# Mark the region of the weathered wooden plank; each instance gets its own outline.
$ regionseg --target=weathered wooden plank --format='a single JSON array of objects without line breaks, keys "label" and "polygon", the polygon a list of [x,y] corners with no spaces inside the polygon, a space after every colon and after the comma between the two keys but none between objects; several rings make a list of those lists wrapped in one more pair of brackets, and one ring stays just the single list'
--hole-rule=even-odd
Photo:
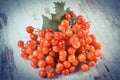
[{"label": "weathered wooden plank", "polygon": [[[22,39],[26,41],[28,38],[26,33],[25,32],[25,27],[28,25],[32,25],[36,27],[41,26],[42,24],[42,20],[41,15],[44,14],[50,17],[50,12],[54,12],[53,6],[54,8],[53,2],[56,1],[62,1],[60,0],[53,0],[49,1],[37,0],[5,0],[7,1],[1,0],[0,2],[0,52],[1,50],[0,57],[0,79],[5,80],[39,80],[39,78],[37,74],[38,70],[39,69],[34,69],[30,67],[30,65],[29,61],[26,61],[20,58],[20,53],[19,55],[20,50],[18,49],[16,44],[19,39]],[[62,76],[57,76],[59,77],[54,79],[59,80],[73,80],[71,79],[80,80],[119,80],[120,72],[119,65],[120,67],[120,58],[119,60],[120,54],[119,55],[120,49],[119,47],[120,43],[120,15],[120,4],[119,6],[120,1],[118,0],[75,0],[77,1],[69,0],[61,0],[66,2],[66,7],[69,7],[73,10],[78,14],[81,14],[85,16],[86,20],[90,21],[92,25],[91,29],[91,33],[95,33],[97,37],[97,40],[101,42],[103,46],[103,55],[102,57],[96,65],[96,67],[92,68],[86,73],[79,71],[64,77]],[[5,25],[4,25],[6,18],[8,23],[9,24]],[[16,67],[17,69],[15,70],[11,67]],[[5,46],[3,46],[3,41],[4,43]],[[7,15],[7,17],[2,16]],[[7,51],[11,50],[10,51],[10,52]]]}]

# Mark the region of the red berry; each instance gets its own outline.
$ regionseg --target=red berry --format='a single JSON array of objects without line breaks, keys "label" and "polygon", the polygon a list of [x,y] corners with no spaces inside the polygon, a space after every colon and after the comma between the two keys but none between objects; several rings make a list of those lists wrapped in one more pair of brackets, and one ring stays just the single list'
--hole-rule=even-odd
[{"label": "red berry", "polygon": [[52,32],[52,29],[48,27],[44,30],[47,32]]},{"label": "red berry", "polygon": [[70,73],[69,70],[70,69],[65,69],[62,71],[62,75],[66,76],[67,75]]},{"label": "red berry", "polygon": [[80,54],[78,57],[78,60],[81,62],[85,62],[86,60],[86,56],[84,54]]},{"label": "red berry", "polygon": [[87,70],[89,69],[87,64],[82,64],[80,68],[83,72],[89,71]]},{"label": "red berry", "polygon": [[41,53],[42,49],[42,46],[38,45],[37,47],[37,51],[40,51]]},{"label": "red berry", "polygon": [[55,39],[59,40],[62,39],[62,33],[60,32],[54,32],[54,39]]},{"label": "red berry", "polygon": [[22,47],[21,52],[26,52],[26,47]]},{"label": "red berry", "polygon": [[92,38],[90,37],[86,37],[85,41],[86,41],[87,44],[91,44],[92,42]]},{"label": "red berry", "polygon": [[37,40],[38,36],[36,35],[38,34],[32,33],[31,32],[30,37],[32,40]]},{"label": "red berry", "polygon": [[39,30],[38,32],[38,36],[42,38],[43,37],[45,36],[45,31],[43,30]]},{"label": "red berry", "polygon": [[90,22],[84,22],[81,28],[85,30],[88,30],[90,27]]},{"label": "red berry", "polygon": [[63,47],[65,47],[65,40],[59,40],[58,46],[62,48]]},{"label": "red berry", "polygon": [[51,79],[55,77],[54,73],[53,72],[49,72],[47,75],[48,78]]},{"label": "red berry", "polygon": [[92,42],[95,42],[96,40],[96,36],[94,34],[90,34],[88,35],[92,38]]},{"label": "red berry", "polygon": [[77,33],[79,38],[83,38],[87,36],[87,31],[80,29],[82,30],[77,31],[79,32]]},{"label": "red berry", "polygon": [[64,27],[65,29],[69,27],[69,21],[65,19],[62,20],[60,25]]},{"label": "red berry", "polygon": [[32,47],[36,45],[36,42],[33,40],[28,40],[26,44],[26,46],[28,46]]},{"label": "red berry", "polygon": [[47,64],[53,64],[54,62],[54,58],[51,56],[47,56],[45,60]]},{"label": "red berry", "polygon": [[65,27],[61,25],[59,25],[58,28],[59,31],[64,31],[65,29]]},{"label": "red berry", "polygon": [[62,63],[58,63],[56,64],[56,68],[58,71],[62,71],[64,69],[64,65]]},{"label": "red berry", "polygon": [[39,60],[35,57],[32,57],[31,60],[31,62],[37,63],[38,61]]},{"label": "red berry", "polygon": [[38,67],[36,62],[32,62],[31,60],[31,65],[33,68],[37,68]]},{"label": "red berry", "polygon": [[65,33],[66,37],[71,37],[73,35],[73,31],[70,29],[66,29]]},{"label": "red berry", "polygon": [[17,45],[19,46],[17,47],[23,48],[24,47],[24,43],[21,39],[20,41],[18,41]]},{"label": "red berry", "polygon": [[50,40],[44,39],[43,42],[43,47],[50,47],[50,44],[51,46]]},{"label": "red berry", "polygon": [[101,51],[97,49],[94,54],[96,57],[100,57],[102,54],[102,52]]},{"label": "red berry", "polygon": [[59,56],[67,56],[67,52],[64,50],[60,50],[59,52]]},{"label": "red berry", "polygon": [[64,56],[60,55],[59,58],[59,60],[63,62],[64,61],[66,60],[66,56]]},{"label": "red berry", "polygon": [[72,18],[75,14],[74,11],[70,11],[69,13]]},{"label": "red berry", "polygon": [[46,32],[45,35],[45,39],[50,40],[53,38],[53,34],[50,32]]},{"label": "red berry", "polygon": [[69,68],[70,72],[74,72],[76,68],[75,66],[72,66]]},{"label": "red berry", "polygon": [[35,30],[34,29],[32,26],[27,26],[26,28],[26,32],[31,33]]},{"label": "red berry", "polygon": [[55,57],[56,55],[57,54],[53,51],[50,51],[49,54],[49,56]]},{"label": "red berry", "polygon": [[76,23],[77,24],[75,24],[71,27],[77,31],[81,29],[81,26],[80,25]]},{"label": "red berry", "polygon": [[63,64],[65,67],[65,68],[69,68],[71,65],[72,64],[68,61],[64,61]]},{"label": "red berry", "polygon": [[91,67],[95,66],[95,62],[93,61],[91,61],[87,64]]},{"label": "red berry", "polygon": [[97,41],[93,42],[92,44],[95,48],[96,49],[102,50],[101,49],[101,43],[99,42],[95,42]]},{"label": "red berry", "polygon": [[45,68],[46,71],[50,71],[52,68],[52,66],[51,65],[47,65]]},{"label": "red berry", "polygon": [[80,39],[80,45],[83,46],[86,44],[84,39]]},{"label": "red berry", "polygon": [[68,51],[68,54],[75,54],[76,50],[75,48],[71,47],[69,47],[67,51]]},{"label": "red berry", "polygon": [[44,68],[46,66],[46,62],[44,60],[40,60],[38,61],[38,65],[40,68]]},{"label": "red berry", "polygon": [[23,52],[22,51],[21,56],[22,58],[27,59],[28,59],[28,54]]},{"label": "red berry", "polygon": [[84,17],[81,15],[80,14],[77,18],[76,23],[78,24],[82,24],[84,21]]},{"label": "red berry", "polygon": [[48,54],[49,52],[49,48],[47,47],[42,47],[42,53],[44,54]]},{"label": "red berry", "polygon": [[73,66],[77,66],[79,63],[77,59],[75,59],[72,63]]},{"label": "red berry", "polygon": [[59,52],[60,50],[61,49],[57,46],[53,46],[52,49],[54,52]]},{"label": "red berry", "polygon": [[38,74],[39,74],[39,76],[43,78],[47,77],[47,74],[45,70],[40,70]]},{"label": "red berry", "polygon": [[71,62],[73,62],[75,59],[75,55],[69,55],[68,57],[68,61]]},{"label": "red berry", "polygon": [[43,55],[45,54],[39,53],[37,57],[39,60],[43,60],[45,56]]},{"label": "red berry", "polygon": [[65,19],[70,20],[71,17],[69,13],[66,13],[64,16]]},{"label": "red berry", "polygon": [[58,44],[58,40],[56,39],[52,39],[51,42],[52,45],[54,46]]}]

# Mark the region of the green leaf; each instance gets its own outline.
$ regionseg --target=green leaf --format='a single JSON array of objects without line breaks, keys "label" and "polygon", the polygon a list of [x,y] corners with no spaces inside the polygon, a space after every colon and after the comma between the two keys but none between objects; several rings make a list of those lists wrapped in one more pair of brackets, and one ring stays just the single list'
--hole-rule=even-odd
[{"label": "green leaf", "polygon": [[52,15],[52,20],[56,22],[60,23],[61,19],[61,18],[66,12],[64,9],[65,3],[63,2],[59,3],[61,2],[54,2],[55,6],[55,12],[57,13],[53,14]]},{"label": "green leaf", "polygon": [[70,12],[70,8],[67,8],[66,11],[67,13]]},{"label": "green leaf", "polygon": [[43,15],[42,14],[43,22],[42,29],[44,29],[48,27],[52,28],[54,30],[52,31],[57,31],[57,28],[64,16],[64,14],[70,11],[70,10],[68,7],[65,11],[64,9],[65,3],[63,2],[54,2],[55,6],[55,13],[53,13],[51,14],[52,18],[50,19],[47,17]]},{"label": "green leaf", "polygon": [[43,20],[43,24],[42,29],[46,29],[48,27],[52,28],[53,31],[56,31],[57,29],[58,23],[55,22],[51,20],[47,17],[43,15],[42,16]]}]

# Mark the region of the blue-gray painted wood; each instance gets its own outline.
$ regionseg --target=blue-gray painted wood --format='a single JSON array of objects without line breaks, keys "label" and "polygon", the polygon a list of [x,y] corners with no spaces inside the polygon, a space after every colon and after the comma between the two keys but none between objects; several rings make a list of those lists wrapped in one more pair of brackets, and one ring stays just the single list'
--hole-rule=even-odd
[{"label": "blue-gray painted wood", "polygon": [[95,67],[92,68],[91,67],[89,71],[84,73],[80,71],[78,71],[67,76],[59,76],[54,80],[120,80],[120,67],[119,69],[120,63],[120,35],[120,1],[118,0],[0,0],[0,80],[38,80],[42,79],[38,77],[38,72],[39,69],[34,69],[30,66],[30,62],[21,58],[20,55],[20,50],[17,46],[16,44],[18,40],[22,39],[22,40],[26,41],[29,39],[29,35],[25,32],[25,29],[27,25],[32,25],[37,28],[38,27],[42,28],[41,27],[42,23],[42,14],[44,14],[49,17],[51,17],[50,14],[51,12],[54,13],[54,6],[53,2],[58,1],[64,1],[67,3],[66,4],[65,8],[70,7],[71,11],[73,9],[78,16],[80,14],[84,16],[86,20],[90,21],[92,25],[90,31],[92,33],[96,34],[97,38],[97,40],[101,42],[102,44],[102,50],[103,54],[101,58],[100,58]]}]

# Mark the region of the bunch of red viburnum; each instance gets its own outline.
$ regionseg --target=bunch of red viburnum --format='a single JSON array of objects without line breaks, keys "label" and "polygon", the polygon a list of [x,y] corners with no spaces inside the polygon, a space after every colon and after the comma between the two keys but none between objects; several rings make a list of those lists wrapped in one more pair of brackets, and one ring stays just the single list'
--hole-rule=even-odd
[{"label": "bunch of red viburnum", "polygon": [[[93,67],[102,53],[101,50],[101,45],[100,43],[96,41],[96,38],[94,34],[87,33],[90,27],[90,22],[84,20],[84,18],[82,15],[76,16],[74,12],[72,11],[66,11],[62,17],[58,25],[54,27],[48,27],[48,26],[41,30],[39,29],[33,28],[33,26],[27,26],[26,29],[27,33],[30,34],[30,41],[29,39],[26,43],[26,45],[22,40],[18,41],[18,45],[21,49],[21,56],[22,58],[30,60],[32,68],[40,68],[39,75],[40,77],[45,78],[53,78],[58,74],[67,75],[75,71],[76,71],[76,67],[79,67],[80,70],[84,72],[88,71],[89,69],[89,67]],[[54,25],[53,23],[52,25]],[[52,23],[52,20],[51,21]]]}]

